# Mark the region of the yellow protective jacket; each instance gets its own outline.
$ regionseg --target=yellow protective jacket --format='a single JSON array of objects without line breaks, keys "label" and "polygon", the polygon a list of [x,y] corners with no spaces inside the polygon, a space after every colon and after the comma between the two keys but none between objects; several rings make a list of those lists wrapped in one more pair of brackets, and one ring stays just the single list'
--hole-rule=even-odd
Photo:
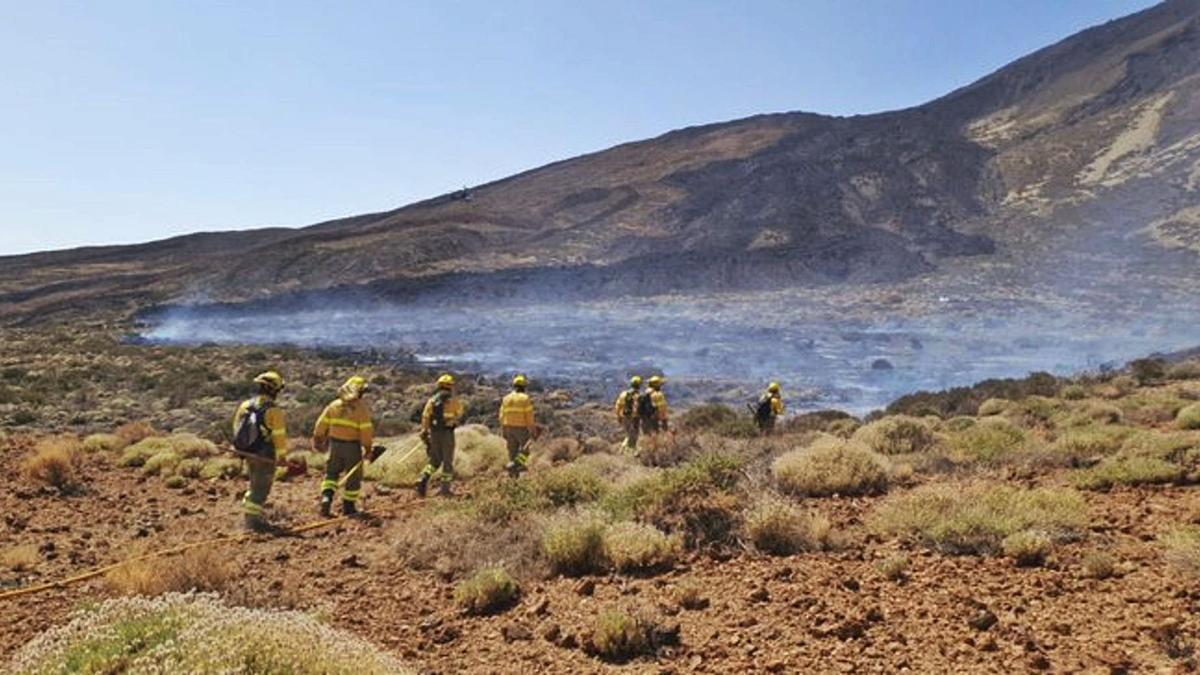
[{"label": "yellow protective jacket", "polygon": [[651,390],[651,400],[654,406],[656,413],[657,420],[667,420],[669,416],[669,410],[667,400],[665,394],[660,390]]},{"label": "yellow protective jacket", "polygon": [[785,410],[785,405],[781,395],[768,392],[764,395],[770,397],[772,413],[775,416],[781,416]]},{"label": "yellow protective jacket", "polygon": [[316,422],[313,435],[317,443],[322,447],[326,438],[344,441],[357,441],[364,450],[370,450],[374,440],[374,429],[372,421],[372,412],[368,403],[362,399],[348,400],[339,398],[328,405]]},{"label": "yellow protective jacket", "polygon": [[435,410],[440,397],[445,396],[442,406],[442,417],[445,428],[452,428],[458,426],[465,414],[465,407],[462,400],[450,394],[440,392],[430,398],[423,409],[421,425],[423,431],[428,431],[435,427]]},{"label": "yellow protective jacket", "polygon": [[630,389],[625,389],[617,398],[614,404],[614,411],[617,418],[622,421],[627,420],[626,409],[628,408],[629,413],[628,417],[637,417],[637,399],[640,393],[638,390]]},{"label": "yellow protective jacket", "polygon": [[270,433],[271,442],[276,454],[277,459],[281,459],[287,454],[288,444],[286,425],[286,413],[268,397],[262,394],[243,402],[239,407],[234,416],[232,427],[235,436],[242,420],[252,406],[260,406],[268,402],[273,403],[264,416],[264,424]]},{"label": "yellow protective jacket", "polygon": [[508,427],[519,427],[532,429],[535,425],[534,406],[531,398],[527,393],[514,391],[506,395],[502,400],[499,415],[500,425]]}]

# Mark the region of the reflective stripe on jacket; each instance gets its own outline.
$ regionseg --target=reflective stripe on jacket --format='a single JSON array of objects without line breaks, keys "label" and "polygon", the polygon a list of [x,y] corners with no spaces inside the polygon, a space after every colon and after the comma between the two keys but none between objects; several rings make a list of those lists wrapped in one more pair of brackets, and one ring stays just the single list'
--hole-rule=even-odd
[{"label": "reflective stripe on jacket", "polygon": [[531,398],[527,393],[514,391],[506,395],[502,400],[499,416],[501,426],[531,428],[535,427],[534,406]]},{"label": "reflective stripe on jacket", "polygon": [[365,449],[371,449],[374,439],[374,431],[370,406],[364,401],[360,399],[348,402],[343,399],[338,399],[328,405],[318,419],[313,432],[314,437],[318,439],[330,438],[342,441],[357,441]]}]

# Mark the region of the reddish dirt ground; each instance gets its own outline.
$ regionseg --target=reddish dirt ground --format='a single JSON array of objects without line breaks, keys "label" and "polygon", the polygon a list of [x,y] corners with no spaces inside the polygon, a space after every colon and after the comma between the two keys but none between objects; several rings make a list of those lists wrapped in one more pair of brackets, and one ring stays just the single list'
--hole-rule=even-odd
[{"label": "reddish dirt ground", "polygon": [[[723,562],[699,555],[658,577],[559,578],[527,584],[520,604],[501,616],[465,617],[451,602],[452,586],[431,573],[406,570],[390,550],[393,534],[421,512],[417,504],[377,523],[348,522],[295,537],[264,538],[222,546],[240,573],[239,590],[266,605],[315,609],[332,617],[333,623],[370,639],[427,673],[574,672],[1007,672],[1031,670],[1058,672],[1192,672],[1200,639],[1200,583],[1166,564],[1155,538],[1169,527],[1200,519],[1200,489],[1174,486],[1090,494],[1092,529],[1082,541],[1062,546],[1045,568],[1015,568],[1009,559],[946,555],[906,547],[912,561],[906,580],[889,581],[873,568],[876,560],[903,550],[901,544],[855,533],[855,526],[877,500],[822,500],[836,526],[853,534],[844,551],[768,559],[747,554]],[[70,497],[20,484],[0,495],[4,524],[0,548],[32,543],[42,550],[42,560],[31,573],[0,572],[0,584],[8,588],[60,578],[138,553],[238,531],[240,481],[222,481],[179,492],[129,469],[109,469],[97,458],[90,458],[86,493]],[[616,666],[597,660],[578,648],[597,612],[611,607],[656,608],[679,629],[679,646],[662,649],[658,656]],[[73,609],[110,594],[102,578],[0,603],[0,650],[5,656],[36,634],[65,620]],[[316,479],[279,484],[273,496],[275,518],[292,524],[315,520]],[[1123,574],[1106,580],[1085,579],[1078,570],[1081,556],[1101,548],[1121,560]],[[699,581],[710,606],[699,610],[681,610],[672,598],[677,583]],[[409,492],[370,496],[371,508],[394,508],[414,500]],[[11,440],[0,444],[0,462],[17,467],[26,447]]]}]

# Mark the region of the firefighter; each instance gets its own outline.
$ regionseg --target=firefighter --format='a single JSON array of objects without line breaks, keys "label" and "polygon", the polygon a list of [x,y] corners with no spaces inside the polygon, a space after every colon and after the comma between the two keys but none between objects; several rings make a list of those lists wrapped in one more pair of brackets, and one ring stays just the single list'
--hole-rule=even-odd
[{"label": "firefighter", "polygon": [[525,375],[519,373],[512,381],[513,391],[502,398],[499,414],[502,435],[506,442],[510,461],[506,467],[512,477],[516,477],[522,472],[527,470],[529,461],[528,446],[538,434],[538,428],[535,421],[534,405],[527,391],[528,381]]},{"label": "firefighter", "polygon": [[777,418],[783,415],[785,407],[781,392],[781,385],[777,382],[771,382],[764,393],[759,398],[754,411],[755,421],[762,435],[771,435],[774,431]]},{"label": "firefighter", "polygon": [[649,391],[642,393],[638,399],[638,416],[641,420],[643,435],[653,436],[661,432],[668,431],[669,410],[667,400],[661,388],[665,383],[665,377],[656,375],[649,378],[648,383]]},{"label": "firefighter", "polygon": [[421,439],[425,444],[428,458],[428,462],[422,471],[416,490],[419,496],[424,497],[427,493],[428,485],[434,474],[440,470],[441,478],[439,493],[446,496],[451,495],[451,484],[453,480],[453,462],[455,447],[455,429],[464,416],[465,407],[461,400],[455,397],[453,392],[455,381],[452,375],[444,374],[437,379],[437,391],[427,402],[423,410],[421,425]]},{"label": "firefighter", "polygon": [[636,452],[639,434],[639,420],[637,412],[637,405],[643,381],[640,376],[634,375],[630,380],[628,389],[624,390],[617,398],[614,405],[614,409],[617,419],[624,429],[625,437],[621,447],[628,452]]},{"label": "firefighter", "polygon": [[[258,387],[258,394],[242,403],[234,415],[233,424],[234,439],[244,438],[249,430],[254,440],[244,451],[259,457],[248,462],[249,485],[242,501],[246,529],[257,531],[266,531],[270,529],[262,514],[274,481],[277,463],[282,462],[286,456],[288,445],[285,411],[276,404],[277,398],[284,388],[286,382],[278,372],[268,371],[256,376],[253,381]],[[247,427],[256,426],[256,429],[243,429],[243,422],[247,422]]]},{"label": "firefighter", "polygon": [[348,379],[338,390],[338,398],[329,404],[318,419],[313,432],[312,442],[315,453],[329,451],[325,477],[321,484],[320,514],[327,517],[331,515],[332,504],[343,474],[347,474],[342,492],[342,515],[353,516],[358,513],[357,503],[360,499],[365,459],[371,451],[374,438],[371,407],[365,398],[370,386],[364,377],[355,376]]}]

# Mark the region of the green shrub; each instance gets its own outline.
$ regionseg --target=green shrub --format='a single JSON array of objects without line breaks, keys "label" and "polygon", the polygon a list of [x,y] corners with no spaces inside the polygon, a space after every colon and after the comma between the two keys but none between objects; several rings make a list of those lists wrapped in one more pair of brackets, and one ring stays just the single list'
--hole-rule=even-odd
[{"label": "green shrub", "polygon": [[1182,408],[1177,414],[1176,419],[1176,423],[1179,428],[1186,430],[1193,430],[1200,429],[1200,403],[1195,403]]},{"label": "green shrub", "polygon": [[994,553],[1000,550],[1002,541],[1010,535],[1025,531],[1040,531],[1055,540],[1076,536],[1087,524],[1086,504],[1076,491],[1047,488],[1028,490],[999,485],[976,484],[968,486],[934,485],[919,488],[909,493],[889,498],[870,517],[870,527],[881,534],[914,536],[928,546],[951,553]]},{"label": "green shrub", "polygon": [[390,656],[355,635],[324,625],[305,613],[268,611],[225,605],[217,595],[169,594],[155,598],[129,597],[111,599],[77,612],[68,624],[38,636],[17,651],[5,671],[23,675],[58,673],[243,672],[264,673],[377,675],[411,672]]},{"label": "green shrub", "polygon": [[1144,358],[1130,362],[1128,366],[1134,378],[1140,385],[1144,386],[1167,377],[1167,364],[1162,358]]},{"label": "green shrub", "polygon": [[946,421],[944,427],[948,432],[960,432],[975,426],[977,422],[976,418],[965,416],[959,416]]},{"label": "green shrub", "polygon": [[119,462],[120,466],[133,467],[143,467],[152,457],[162,454],[170,454],[179,459],[190,458],[208,458],[218,454],[218,449],[213,443],[192,434],[179,434],[170,436],[149,436],[126,448]]},{"label": "green shrub", "polygon": [[678,557],[682,547],[682,542],[678,536],[669,537],[653,526],[631,522],[620,522],[609,528],[604,534],[603,543],[605,556],[617,571],[624,572],[660,570],[670,568]]},{"label": "green shrub", "polygon": [[1091,551],[1084,555],[1081,561],[1081,573],[1084,577],[1098,579],[1104,579],[1109,578],[1115,575],[1117,570],[1117,562],[1115,557],[1108,553],[1103,551]]},{"label": "green shrub", "polygon": [[242,460],[226,457],[217,457],[205,461],[200,471],[199,477],[206,480],[212,480],[220,478],[236,478],[241,476],[243,472]]},{"label": "green shrub", "polygon": [[654,651],[653,637],[654,625],[641,616],[629,614],[619,610],[609,610],[603,612],[598,616],[591,636],[587,646],[588,650],[602,659],[614,662],[624,662],[636,657],[649,654]]},{"label": "green shrub", "polygon": [[1003,414],[1011,407],[1012,403],[1004,399],[992,398],[984,401],[979,405],[978,412],[978,416],[983,417]]},{"label": "green shrub", "polygon": [[1163,433],[1155,431],[1139,431],[1126,438],[1120,451],[1121,455],[1133,457],[1148,457],[1182,465],[1193,463],[1200,457],[1200,436],[1187,432],[1177,432]]},{"label": "green shrub", "polygon": [[1044,427],[1049,428],[1054,426],[1053,422],[1062,407],[1062,403],[1055,399],[1037,395],[1026,397],[1014,403],[1006,412],[1006,416],[1027,427]]},{"label": "green shrub", "polygon": [[772,466],[772,473],[781,491],[800,496],[858,495],[884,492],[888,484],[888,464],[886,459],[860,443],[823,435],[808,447],[787,453],[776,459]]},{"label": "green shrub", "polygon": [[1128,428],[1116,426],[1099,426],[1073,429],[1064,432],[1053,444],[1053,452],[1062,458],[1082,458],[1113,454],[1119,449],[1130,432]]},{"label": "green shrub", "polygon": [[607,525],[603,519],[594,513],[584,512],[568,512],[556,516],[547,526],[542,538],[542,548],[554,572],[570,575],[578,575],[599,572],[605,568],[608,562],[605,556],[604,541]]},{"label": "green shrub", "polygon": [[904,415],[895,415],[878,420],[860,428],[854,434],[853,438],[875,452],[885,455],[908,454],[926,451],[937,442],[937,437],[925,421]]},{"label": "green shrub", "polygon": [[744,531],[747,540],[759,551],[773,555],[787,556],[806,551],[816,551],[829,547],[831,528],[829,520],[821,515],[803,511],[786,500],[764,496],[756,502],[745,516]]},{"label": "green shrub", "polygon": [[180,489],[186,486],[188,482],[186,477],[179,475],[170,475],[164,482],[165,487],[172,489]]},{"label": "green shrub", "polygon": [[529,512],[539,510],[549,506],[541,497],[532,481],[524,480],[512,480],[507,477],[486,482],[479,486],[471,502],[471,507],[476,517],[486,522],[504,523],[523,516]]},{"label": "green shrub", "polygon": [[469,614],[481,615],[498,613],[512,606],[519,599],[520,589],[518,582],[502,567],[489,567],[478,571],[471,578],[460,583],[455,589],[454,595],[456,603]]},{"label": "green shrub", "polygon": [[1042,566],[1053,547],[1053,543],[1050,537],[1040,532],[1025,530],[1011,533],[1001,541],[1001,548],[1005,556],[1012,559],[1017,566],[1027,567]]},{"label": "green shrub", "polygon": [[607,486],[599,476],[582,466],[570,464],[538,473],[533,478],[538,495],[548,503],[555,506],[569,506],[598,500],[604,495]]},{"label": "green shrub", "polygon": [[170,476],[174,474],[177,466],[181,463],[182,459],[180,455],[170,451],[164,451],[152,456],[145,461],[141,468],[144,475],[153,475]]},{"label": "green shrub", "polygon": [[968,459],[985,462],[997,462],[1009,459],[1023,451],[1026,443],[1026,433],[1020,428],[1006,419],[995,417],[983,418],[975,425],[953,435],[950,440],[951,447],[958,454]]},{"label": "green shrub", "polygon": [[1188,526],[1173,530],[1163,535],[1160,539],[1168,562],[1190,576],[1200,577],[1200,527],[1194,526]]},{"label": "green shrub", "polygon": [[1086,387],[1078,384],[1064,386],[1060,392],[1060,397],[1066,400],[1082,400],[1088,397],[1088,391]]},{"label": "green shrub", "polygon": [[1081,422],[1088,421],[1095,421],[1104,424],[1117,424],[1122,421],[1123,415],[1121,409],[1116,406],[1109,403],[1101,402],[1089,402],[1080,412]]},{"label": "green shrub", "polygon": [[114,434],[92,434],[85,438],[82,445],[83,450],[91,453],[100,452],[114,452],[125,449],[126,445],[125,440]]},{"label": "green shrub", "polygon": [[1078,487],[1094,490],[1105,490],[1117,485],[1135,485],[1169,483],[1180,480],[1184,472],[1181,467],[1153,457],[1137,456],[1118,456],[1106,458],[1095,466],[1078,472],[1074,475],[1073,480]]}]

